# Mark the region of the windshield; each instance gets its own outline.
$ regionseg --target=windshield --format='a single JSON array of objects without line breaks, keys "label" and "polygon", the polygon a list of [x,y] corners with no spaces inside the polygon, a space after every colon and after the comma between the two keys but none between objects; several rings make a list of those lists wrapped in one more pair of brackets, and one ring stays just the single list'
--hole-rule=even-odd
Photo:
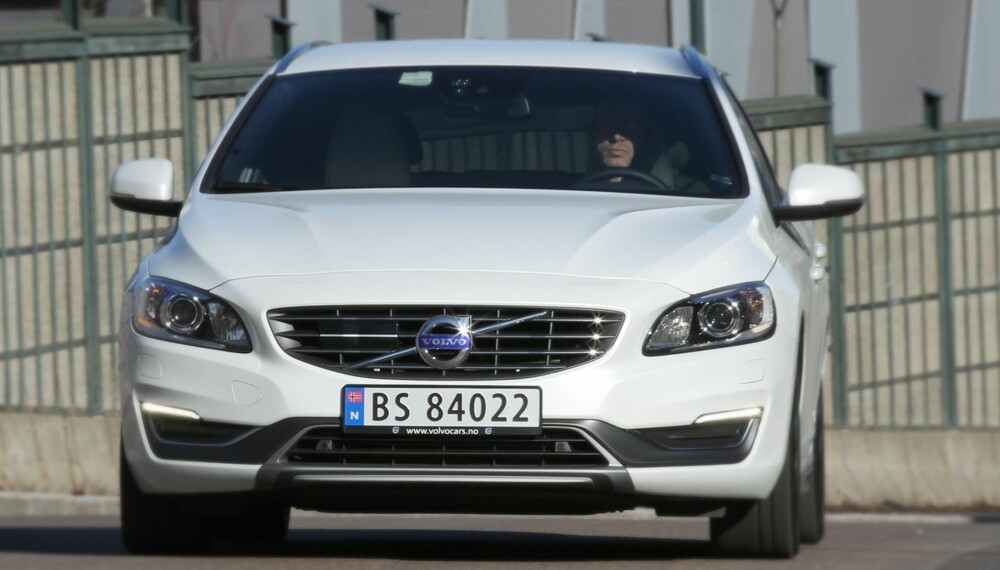
[{"label": "windshield", "polygon": [[741,197],[744,193],[735,169],[731,146],[706,87],[699,79],[589,70],[482,67],[433,67],[417,69],[382,69],[327,72],[276,78],[223,152],[208,192],[236,192],[351,188],[418,187],[472,187],[617,191],[719,198]]}]

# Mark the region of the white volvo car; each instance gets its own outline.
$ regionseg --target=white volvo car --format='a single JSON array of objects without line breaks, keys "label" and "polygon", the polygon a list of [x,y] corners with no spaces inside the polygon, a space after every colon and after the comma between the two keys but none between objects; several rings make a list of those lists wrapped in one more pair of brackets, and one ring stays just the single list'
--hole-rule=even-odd
[{"label": "white volvo car", "polygon": [[778,185],[749,121],[721,78],[696,51],[604,43],[458,40],[303,46],[282,59],[252,88],[223,128],[182,202],[172,200],[172,166],[161,158],[120,165],[108,189],[113,203],[126,210],[178,217],[174,231],[141,263],[123,295],[119,364],[123,405],[121,487],[123,538],[130,552],[196,551],[218,540],[280,541],[287,531],[289,507],[324,511],[583,514],[647,507],[662,515],[711,516],[712,545],[722,553],[787,557],[823,535],[823,450],[820,378],[827,344],[828,290],[810,220],[852,213],[864,203],[860,180],[849,171],[826,165],[799,165],[784,190]]}]

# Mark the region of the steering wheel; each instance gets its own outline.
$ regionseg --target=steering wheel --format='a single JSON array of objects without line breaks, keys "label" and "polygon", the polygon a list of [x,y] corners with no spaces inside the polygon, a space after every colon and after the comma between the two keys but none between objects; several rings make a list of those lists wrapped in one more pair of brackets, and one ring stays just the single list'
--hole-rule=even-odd
[{"label": "steering wheel", "polygon": [[669,191],[669,188],[659,179],[651,174],[630,168],[618,167],[609,167],[586,175],[574,182],[572,187],[575,188],[583,187],[597,183],[608,183],[609,179],[619,177],[623,179],[628,178],[645,184],[660,190]]}]

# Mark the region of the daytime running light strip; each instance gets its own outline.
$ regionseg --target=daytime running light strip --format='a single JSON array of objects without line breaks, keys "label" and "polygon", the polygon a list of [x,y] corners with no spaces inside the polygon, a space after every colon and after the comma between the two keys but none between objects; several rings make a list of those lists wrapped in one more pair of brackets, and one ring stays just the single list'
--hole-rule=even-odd
[{"label": "daytime running light strip", "polygon": [[701,424],[734,420],[749,419],[759,419],[762,415],[763,407],[754,407],[743,409],[705,414],[697,418],[693,424]]},{"label": "daytime running light strip", "polygon": [[201,417],[195,412],[190,410],[146,402],[141,403],[141,410],[147,413],[179,417],[194,420],[201,420]]}]

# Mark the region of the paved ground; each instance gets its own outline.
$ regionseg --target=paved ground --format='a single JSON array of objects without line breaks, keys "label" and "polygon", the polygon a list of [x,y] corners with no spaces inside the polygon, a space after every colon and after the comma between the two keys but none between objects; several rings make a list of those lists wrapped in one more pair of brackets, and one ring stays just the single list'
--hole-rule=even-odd
[{"label": "paved ground", "polygon": [[239,568],[243,569],[320,568],[380,569],[401,568],[694,568],[877,568],[1000,569],[1000,525],[996,519],[975,523],[959,517],[836,517],[829,523],[827,539],[819,546],[806,547],[794,561],[712,560],[703,541],[707,534],[707,522],[700,520],[659,520],[644,514],[595,517],[361,516],[293,516],[293,528],[285,545],[266,549],[252,546],[220,545],[212,556],[195,558],[126,557],[120,544],[117,516],[0,517],[0,568],[36,569],[141,568],[148,570],[163,568]]}]

